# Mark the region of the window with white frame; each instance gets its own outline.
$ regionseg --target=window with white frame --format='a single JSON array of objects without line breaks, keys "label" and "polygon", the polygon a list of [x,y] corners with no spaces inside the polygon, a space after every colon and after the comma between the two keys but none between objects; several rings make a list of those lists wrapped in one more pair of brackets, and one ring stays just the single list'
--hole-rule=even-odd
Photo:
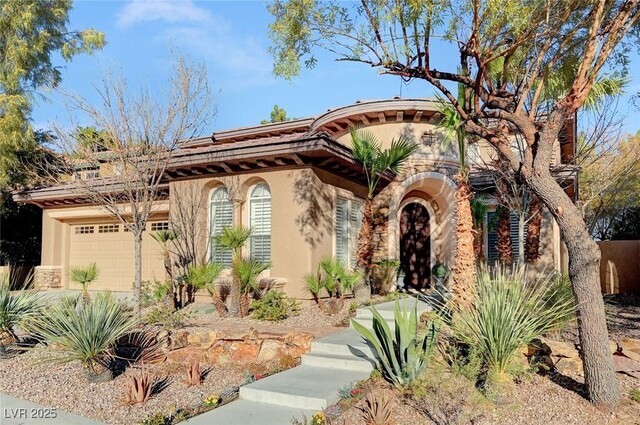
[{"label": "window with white frame", "polygon": [[152,231],[168,231],[169,229],[169,222],[153,222],[150,224],[151,230]]},{"label": "window with white frame", "polygon": [[358,241],[358,235],[362,220],[362,207],[360,202],[346,199],[338,197],[336,202],[335,235],[335,256],[345,264],[356,267],[356,257]]},{"label": "window with white frame", "polygon": [[229,199],[227,187],[222,186],[213,190],[210,200],[209,217],[210,253],[210,261],[216,263],[223,265],[225,267],[230,267],[232,259],[232,253],[230,249],[226,249],[216,245],[216,236],[220,234],[225,227],[231,227],[233,224],[233,205]]},{"label": "window with white frame", "polygon": [[269,187],[265,182],[257,185],[251,190],[249,202],[249,226],[253,229],[250,241],[250,257],[264,263],[269,263],[271,260],[271,195]]}]

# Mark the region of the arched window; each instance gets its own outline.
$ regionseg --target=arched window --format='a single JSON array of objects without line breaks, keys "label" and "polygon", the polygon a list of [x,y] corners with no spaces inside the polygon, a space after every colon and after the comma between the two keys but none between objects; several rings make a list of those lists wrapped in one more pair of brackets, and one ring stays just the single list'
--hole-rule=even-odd
[{"label": "arched window", "polygon": [[232,226],[233,216],[233,206],[228,196],[228,191],[226,187],[222,186],[214,190],[211,195],[209,213],[210,257],[210,261],[216,263],[220,264],[226,267],[230,267],[232,258],[232,254],[231,250],[218,247],[215,240],[216,236],[221,233],[224,228]]},{"label": "arched window", "polygon": [[250,256],[254,259],[266,263],[271,261],[271,195],[269,187],[266,183],[262,183],[255,186],[251,192],[249,203],[249,225],[253,230],[250,242]]}]

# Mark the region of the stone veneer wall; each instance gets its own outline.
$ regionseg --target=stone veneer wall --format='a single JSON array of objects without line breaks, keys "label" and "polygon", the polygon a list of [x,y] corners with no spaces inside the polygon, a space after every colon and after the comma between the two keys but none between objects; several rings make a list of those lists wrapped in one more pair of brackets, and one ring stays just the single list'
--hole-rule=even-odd
[{"label": "stone veneer wall", "polygon": [[62,287],[62,266],[36,266],[34,273],[34,279],[35,287],[39,289],[60,288]]},{"label": "stone veneer wall", "polygon": [[236,364],[243,364],[272,361],[286,355],[296,358],[300,357],[311,348],[311,344],[314,338],[312,334],[301,332],[293,332],[285,333],[266,331],[259,331],[255,329],[221,330],[199,328],[174,331],[163,335],[167,337],[167,343],[164,349],[168,362],[181,363],[200,362],[205,364],[218,365],[231,363]]}]

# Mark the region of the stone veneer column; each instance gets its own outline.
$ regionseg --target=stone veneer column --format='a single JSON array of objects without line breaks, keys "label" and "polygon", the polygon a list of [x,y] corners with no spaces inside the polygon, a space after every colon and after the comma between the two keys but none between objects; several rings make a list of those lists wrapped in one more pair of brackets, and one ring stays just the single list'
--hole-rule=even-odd
[{"label": "stone veneer column", "polygon": [[41,289],[45,289],[62,288],[62,266],[36,266],[34,273],[34,283],[36,288]]}]

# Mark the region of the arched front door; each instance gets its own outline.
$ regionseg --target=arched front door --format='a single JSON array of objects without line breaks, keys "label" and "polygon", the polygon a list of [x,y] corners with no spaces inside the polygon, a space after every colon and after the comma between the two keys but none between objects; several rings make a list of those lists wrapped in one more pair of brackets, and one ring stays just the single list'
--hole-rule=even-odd
[{"label": "arched front door", "polygon": [[429,214],[426,208],[422,205],[415,202],[411,202],[402,209],[400,220],[400,260],[402,268],[405,273],[405,288],[413,288],[418,290],[430,288],[430,271],[431,267],[430,262],[431,251],[430,242],[430,225]]}]

